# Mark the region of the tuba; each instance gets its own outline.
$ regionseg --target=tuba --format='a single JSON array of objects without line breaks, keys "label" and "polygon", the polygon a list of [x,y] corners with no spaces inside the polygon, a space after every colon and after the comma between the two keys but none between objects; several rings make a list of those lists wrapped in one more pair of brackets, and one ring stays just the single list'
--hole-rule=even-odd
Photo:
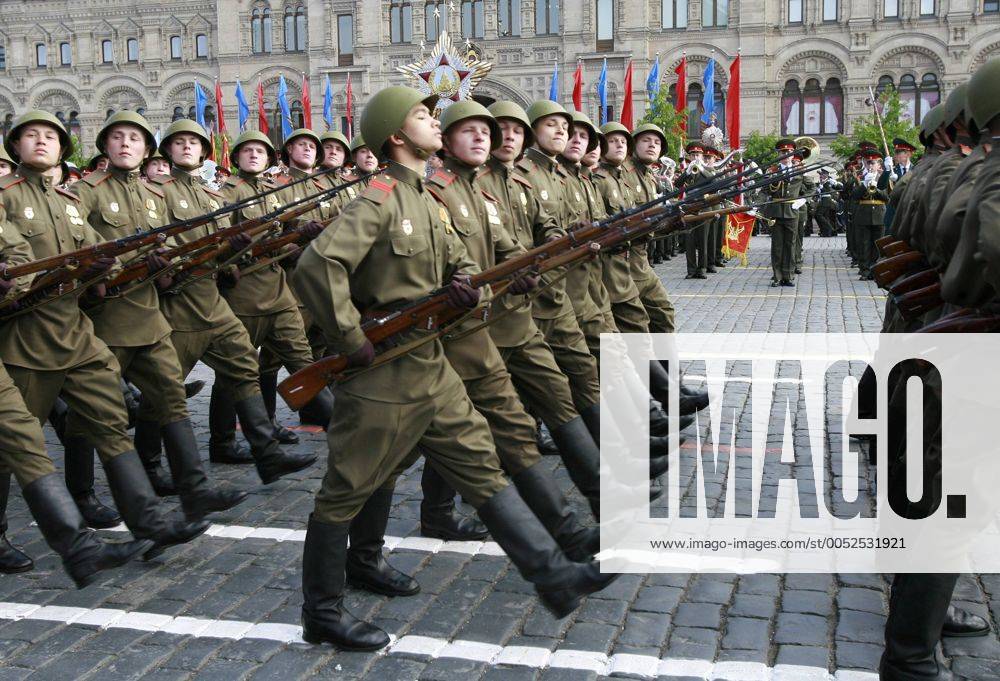
[{"label": "tuba", "polygon": [[811,137],[805,136],[801,136],[793,139],[797,147],[804,147],[809,150],[809,154],[803,161],[804,164],[814,160],[819,156],[819,143]]}]

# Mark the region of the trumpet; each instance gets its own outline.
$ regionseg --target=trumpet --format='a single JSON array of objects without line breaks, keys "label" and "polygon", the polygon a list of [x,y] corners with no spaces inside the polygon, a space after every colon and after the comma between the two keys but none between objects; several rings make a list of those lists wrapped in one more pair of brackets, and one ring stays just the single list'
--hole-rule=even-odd
[{"label": "trumpet", "polygon": [[741,157],[744,152],[744,148],[738,148],[733,150],[727,155],[713,164],[709,164],[709,167],[713,169],[720,169],[726,167],[730,162],[734,155],[738,155]]},{"label": "trumpet", "polygon": [[772,218],[769,218],[760,213],[756,211],[750,211],[746,214],[751,216],[767,225],[769,227],[773,227],[776,222],[776,220]]}]

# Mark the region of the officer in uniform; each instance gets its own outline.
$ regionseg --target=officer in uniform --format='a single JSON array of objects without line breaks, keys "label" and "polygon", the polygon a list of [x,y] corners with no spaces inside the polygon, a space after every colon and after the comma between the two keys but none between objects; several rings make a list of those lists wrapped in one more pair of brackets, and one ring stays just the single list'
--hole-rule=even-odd
[{"label": "officer in uniform", "polygon": [[[704,223],[699,223],[685,234],[687,269],[686,279],[706,279],[706,269],[708,265],[709,242],[708,237],[708,225]],[[688,163],[687,169],[678,179],[677,183],[679,187],[700,184],[711,181],[714,177],[714,173],[705,166],[704,155],[704,145],[698,141],[692,141],[686,145],[685,150]]]},{"label": "officer in uniform", "polygon": [[[724,257],[721,251],[725,243],[725,218],[720,216],[703,223],[707,236],[707,254],[705,272],[710,273],[716,273],[718,267],[724,267]],[[724,158],[724,153],[713,145],[704,144],[705,176],[702,181],[707,178],[715,178],[719,174],[711,168],[716,163]],[[706,206],[705,210],[716,210],[722,207],[718,204]]]},{"label": "officer in uniform", "polygon": [[[176,353],[170,342],[171,327],[160,311],[154,275],[120,295],[108,297],[88,310],[96,335],[107,344],[117,361],[123,376],[141,390],[151,410],[155,412],[171,472],[185,513],[190,518],[201,518],[211,512],[228,510],[246,498],[246,492],[207,480],[187,408],[182,374]],[[97,135],[96,147],[109,158],[108,170],[92,172],[73,188],[91,227],[105,240],[112,240],[160,227],[167,223],[162,194],[139,178],[139,165],[157,143],[148,122],[138,113],[123,111],[111,116]],[[153,274],[170,264],[155,251],[144,257]],[[66,430],[72,435],[84,428],[71,409]],[[85,465],[92,466],[92,451],[88,447],[82,453]]]},{"label": "officer in uniform", "polygon": [[[136,539],[150,539],[157,545],[146,552],[147,558],[157,555],[166,547],[189,541],[207,530],[208,522],[171,519],[163,510],[126,431],[128,420],[121,392],[119,366],[114,354],[94,333],[92,322],[80,309],[78,295],[64,295],[0,323],[0,353],[10,378],[21,392],[27,409],[40,421],[48,416],[60,393],[75,413],[82,435],[97,449],[117,507]],[[18,118],[4,141],[7,152],[20,163],[15,173],[0,180],[0,203],[7,215],[3,228],[22,235],[35,258],[45,258],[103,241],[87,222],[88,214],[77,196],[52,184],[54,172],[72,149],[70,136],[57,118],[43,111],[31,111]],[[115,264],[112,258],[100,258],[79,274],[82,281],[105,273]],[[105,291],[101,283],[91,295],[99,298]],[[0,481],[5,489],[10,479]]]},{"label": "officer in uniform", "polygon": [[[457,373],[446,360],[440,341],[434,340],[335,387],[337,409],[328,433],[330,452],[328,469],[308,526],[303,553],[303,637],[312,644],[326,641],[351,649],[378,649],[390,642],[385,632],[352,616],[342,607],[349,522],[377,489],[412,463],[420,452],[474,506],[493,537],[537,591],[543,603],[560,618],[575,609],[582,595],[603,589],[615,576],[601,575],[595,563],[578,564],[568,559],[514,488],[503,479],[485,418],[476,412]],[[396,85],[379,91],[369,100],[362,117],[362,132],[370,145],[391,159],[386,173],[373,180],[361,198],[349,205],[338,221],[311,244],[300,259],[292,283],[325,331],[331,344],[356,367],[371,366],[376,352],[361,328],[361,313],[412,301],[444,285],[454,306],[472,310],[479,301],[479,291],[470,285],[468,276],[478,270],[455,233],[450,213],[432,197],[422,177],[427,158],[441,147],[441,132],[430,110],[436,99]],[[425,331],[414,329],[402,342],[419,338]]]},{"label": "officer in uniform", "polygon": [[889,198],[887,191],[877,187],[878,176],[882,173],[879,168],[881,157],[876,150],[868,151],[865,158],[866,169],[859,185],[854,190],[853,196],[857,205],[853,221],[856,232],[856,244],[859,250],[859,271],[861,280],[872,280],[871,267],[877,258],[877,249],[874,242],[882,236],[886,205]]},{"label": "officer in uniform", "polygon": [[[791,203],[801,195],[802,185],[801,175],[790,179],[782,179],[769,185],[764,190],[770,201],[775,202],[769,204],[766,211],[768,217],[775,220],[771,230],[771,261],[773,273],[771,286],[793,286],[794,274],[794,246],[798,223],[798,215]],[[796,149],[794,141],[789,138],[783,138],[776,143],[775,147],[781,156]],[[789,171],[795,167],[792,158],[786,158],[780,163],[780,170]],[[779,168],[775,166],[770,172],[777,172]]]},{"label": "officer in uniform", "polygon": [[[201,276],[197,273],[188,273],[188,277],[161,294],[161,309],[173,328],[171,341],[177,352],[183,375],[187,375],[198,361],[203,361],[216,372],[216,376],[232,386],[234,405],[261,479],[266,484],[274,482],[283,476],[306,468],[316,461],[315,455],[286,453],[277,443],[258,384],[258,364],[255,350],[246,329],[220,294],[213,275]],[[160,150],[172,163],[171,176],[153,181],[163,194],[170,221],[180,221],[198,217],[219,209],[225,200],[223,196],[205,187],[196,176],[211,144],[200,125],[185,119],[172,123],[160,144]],[[206,224],[172,237],[173,243],[180,244],[195,240],[227,226],[228,219],[216,218]],[[250,246],[250,237],[241,234],[231,238],[221,258]],[[232,265],[219,272],[232,283],[238,275]]]},{"label": "officer in uniform", "polygon": [[[795,261],[794,274],[802,274],[804,237],[811,232],[812,206],[813,196],[815,192],[816,182],[810,172],[801,176],[802,182],[800,205],[795,209],[797,214],[797,225],[795,247]],[[793,158],[794,166],[801,166],[806,156],[806,150],[799,148]]]},{"label": "officer in uniform", "polygon": [[841,184],[831,177],[831,170],[825,167],[819,170],[819,181],[818,190],[820,194],[816,210],[816,219],[819,226],[820,237],[833,237],[837,231],[837,220],[838,204],[837,195],[841,189]]}]

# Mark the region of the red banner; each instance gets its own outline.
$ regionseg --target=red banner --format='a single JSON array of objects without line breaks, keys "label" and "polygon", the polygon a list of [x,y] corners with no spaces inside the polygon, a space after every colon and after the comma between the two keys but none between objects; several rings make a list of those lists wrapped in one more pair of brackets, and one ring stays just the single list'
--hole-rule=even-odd
[{"label": "red banner", "polygon": [[747,264],[747,253],[756,218],[745,213],[734,213],[727,216],[726,241],[723,251],[727,259],[739,255],[742,266]]}]

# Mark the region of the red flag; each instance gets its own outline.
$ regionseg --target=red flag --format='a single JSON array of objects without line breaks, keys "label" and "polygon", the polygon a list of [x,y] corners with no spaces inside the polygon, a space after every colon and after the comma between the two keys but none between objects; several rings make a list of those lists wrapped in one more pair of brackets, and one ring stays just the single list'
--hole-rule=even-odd
[{"label": "red flag", "polygon": [[302,102],[304,127],[312,130],[311,103],[309,89],[309,84],[307,76],[303,73],[302,88]]},{"label": "red flag", "polygon": [[578,62],[574,77],[573,100],[576,111],[582,111],[583,70],[582,62]]},{"label": "red flag", "polygon": [[630,132],[633,128],[633,113],[632,96],[633,90],[632,86],[633,70],[633,65],[630,59],[624,78],[624,87],[623,102],[621,112],[620,121]]},{"label": "red flag", "polygon": [[215,92],[218,132],[222,140],[223,147],[220,161],[222,166],[229,171],[230,165],[228,150],[228,142],[226,134],[226,125],[224,113],[222,91],[220,82],[216,79],[215,88]]},{"label": "red flag", "polygon": [[725,117],[729,135],[731,149],[737,149],[740,145],[740,57],[739,53],[729,68],[730,77],[725,109]]},{"label": "red flag", "polygon": [[258,127],[259,131],[266,135],[269,131],[269,125],[268,125],[264,102],[264,93],[262,83],[259,79],[257,89],[258,111]]},{"label": "red flag", "polygon": [[686,78],[686,56],[684,56],[675,70],[678,78],[675,88],[676,96],[676,111],[682,112],[681,121],[681,128],[686,131],[687,120],[686,109],[687,111],[686,96],[687,91]]},{"label": "red flag", "polygon": [[348,72],[346,87],[346,104],[347,132],[347,136],[349,140],[353,139],[353,97],[351,81],[351,74]]},{"label": "red flag", "polygon": [[231,171],[230,154],[230,146],[228,136],[226,133],[221,133],[221,142],[222,146],[221,153],[221,164],[223,168]]}]

